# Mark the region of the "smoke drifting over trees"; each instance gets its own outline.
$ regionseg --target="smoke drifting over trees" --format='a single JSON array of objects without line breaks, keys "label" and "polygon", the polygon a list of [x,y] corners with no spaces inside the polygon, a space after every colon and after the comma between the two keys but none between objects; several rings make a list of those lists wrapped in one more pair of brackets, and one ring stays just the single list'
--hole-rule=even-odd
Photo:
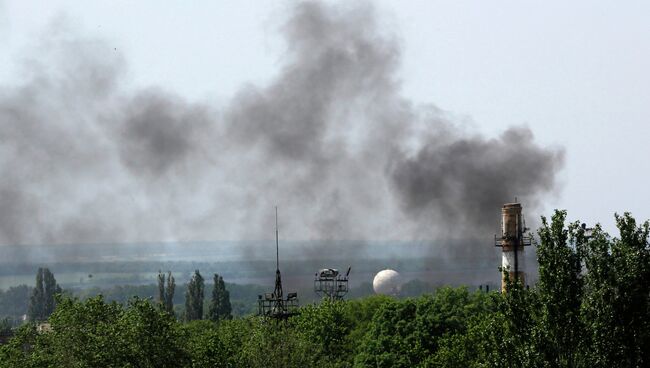
[{"label": "smoke drifting over trees", "polygon": [[[491,234],[497,231],[499,206],[517,196],[531,209],[555,187],[556,174],[563,164],[563,150],[538,146],[527,127],[511,128],[495,139],[463,131],[434,106],[418,107],[400,94],[400,83],[396,72],[401,58],[398,41],[381,32],[374,9],[368,4],[346,9],[314,3],[296,4],[281,30],[288,46],[282,69],[267,86],[245,86],[224,106],[186,101],[183,97],[154,87],[136,92],[127,87],[126,64],[119,52],[102,40],[84,39],[56,24],[26,63],[21,85],[0,87],[0,244],[23,244],[271,238],[273,231],[272,205],[279,204],[282,236],[295,239],[432,239]],[[450,234],[449,225],[461,225],[465,234]]]}]

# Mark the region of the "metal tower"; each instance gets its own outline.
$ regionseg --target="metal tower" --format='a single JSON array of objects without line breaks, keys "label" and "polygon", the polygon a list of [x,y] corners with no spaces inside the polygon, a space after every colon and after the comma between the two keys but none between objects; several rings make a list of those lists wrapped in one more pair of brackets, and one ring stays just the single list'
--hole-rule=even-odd
[{"label": "metal tower", "polygon": [[337,269],[328,268],[319,270],[315,275],[314,284],[314,289],[315,293],[329,300],[342,300],[349,290],[348,285],[348,277],[352,267],[349,267],[345,275],[341,275]]},{"label": "metal tower", "polygon": [[288,293],[286,298],[284,298],[281,277],[281,273],[279,267],[279,235],[278,226],[277,205],[275,208],[275,225],[276,247],[276,270],[275,287],[273,293],[266,293],[263,295],[258,295],[258,314],[261,316],[270,317],[280,319],[285,319],[297,313],[298,303],[297,292],[292,292]]}]

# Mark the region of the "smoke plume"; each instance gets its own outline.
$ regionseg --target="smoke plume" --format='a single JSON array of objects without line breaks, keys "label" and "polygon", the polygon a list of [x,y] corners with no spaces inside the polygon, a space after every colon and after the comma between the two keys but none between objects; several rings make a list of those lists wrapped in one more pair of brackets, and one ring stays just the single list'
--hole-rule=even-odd
[{"label": "smoke plume", "polygon": [[58,23],[25,61],[21,85],[0,87],[0,244],[37,244],[270,238],[273,234],[273,205],[279,204],[281,233],[284,238],[311,240],[460,239],[491,236],[498,228],[500,205],[518,196],[530,213],[555,186],[556,175],[563,165],[563,150],[540,147],[527,127],[514,127],[495,138],[464,132],[434,106],[417,106],[401,95],[397,71],[400,61],[400,46],[393,36],[382,33],[373,6],[366,4],[348,8],[309,2],[295,5],[281,30],[288,47],[278,74],[267,85],[243,87],[226,105],[189,101],[173,92],[154,87],[136,91],[127,87],[128,71],[123,57],[104,40],[84,39]]}]

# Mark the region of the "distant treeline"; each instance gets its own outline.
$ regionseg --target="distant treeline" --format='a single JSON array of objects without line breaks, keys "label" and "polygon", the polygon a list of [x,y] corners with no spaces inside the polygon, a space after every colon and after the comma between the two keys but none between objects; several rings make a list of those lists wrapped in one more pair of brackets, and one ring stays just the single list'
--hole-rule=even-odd
[{"label": "distant treeline", "polygon": [[[64,294],[84,300],[101,294],[106,302],[117,302],[125,306],[132,297],[155,300],[158,292],[158,285],[152,283],[140,285],[118,285],[106,287],[70,288],[64,290]],[[27,314],[30,296],[34,286],[21,285],[16,287],[12,287],[4,291],[0,289],[0,319],[7,318],[15,324],[20,322],[23,315]],[[235,318],[255,313],[257,309],[257,296],[265,292],[269,292],[271,285],[266,286],[250,284],[244,284],[226,283],[233,309],[232,313]],[[435,290],[434,285],[418,280],[411,280],[402,286],[401,297],[413,297]],[[182,316],[184,312],[185,293],[187,289],[187,283],[183,283],[176,286],[176,291],[173,298],[174,308],[177,316]],[[353,299],[367,296],[374,293],[370,283],[364,283],[359,286],[351,289],[346,298]],[[316,301],[319,297],[310,289],[305,288],[297,290],[303,304]],[[214,284],[208,283],[206,286],[205,295],[210,295]]]},{"label": "distant treeline", "polygon": [[0,319],[8,318],[14,324],[20,321],[23,315],[27,313],[30,295],[32,294],[33,287],[25,285],[18,286],[12,287],[6,290],[0,290]]},{"label": "distant treeline", "polygon": [[[154,300],[158,292],[158,286],[154,283],[144,285],[118,285],[105,288],[95,287],[84,289],[65,289],[64,294],[83,300],[100,295],[108,302],[117,302],[121,304],[125,304],[134,297]],[[13,321],[17,321],[27,313],[29,302],[33,286],[21,285],[16,287],[12,287],[5,291],[0,290],[0,319],[7,318]],[[255,312],[257,296],[269,289],[258,285],[243,285],[226,283],[226,287],[230,292],[230,297],[233,304],[233,314],[238,317]],[[187,290],[187,283],[178,286],[173,300],[179,314],[182,316],[185,291]],[[208,296],[212,291],[213,284],[207,284],[206,292]]]},{"label": "distant treeline", "polygon": [[[12,262],[0,263],[0,276],[23,275],[33,275],[39,267],[47,267],[55,273],[69,272],[98,273],[138,273],[149,272],[154,273],[160,270],[173,270],[175,273],[189,275],[196,269],[207,270],[217,270],[221,274],[231,277],[250,277],[273,274],[275,270],[275,260],[271,259],[267,261],[240,261],[206,262],[175,261],[165,262],[124,261],[108,262],[71,262],[41,263],[16,263]],[[283,260],[282,269],[283,273],[304,275],[312,274],[320,268],[331,267],[335,264],[345,267],[353,264],[353,272],[371,273],[389,267],[405,271],[416,271],[458,269],[476,270],[489,269],[492,273],[495,267],[493,262],[473,259],[457,260],[450,261],[444,258],[422,257],[414,258],[402,257],[404,258],[370,259],[366,258],[360,259],[333,260],[325,259],[293,260],[289,259]]]}]

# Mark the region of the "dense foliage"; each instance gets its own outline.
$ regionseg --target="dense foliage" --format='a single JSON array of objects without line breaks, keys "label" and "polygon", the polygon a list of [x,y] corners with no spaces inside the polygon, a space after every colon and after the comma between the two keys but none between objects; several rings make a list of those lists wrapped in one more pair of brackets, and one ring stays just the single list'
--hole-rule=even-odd
[{"label": "dense foliage", "polygon": [[214,274],[214,279],[212,296],[208,313],[208,318],[214,321],[225,319],[232,319],[232,309],[229,292],[226,288],[223,278],[219,274]]},{"label": "dense foliage", "polygon": [[29,301],[28,310],[27,314],[29,319],[33,321],[41,321],[46,319],[51,315],[54,310],[56,305],[55,298],[56,295],[61,293],[62,291],[61,287],[56,282],[56,280],[51,272],[48,268],[39,268],[36,277],[36,283]]},{"label": "dense foliage", "polygon": [[8,288],[7,290],[0,290],[0,318],[6,318],[17,319],[21,316],[27,314],[29,300],[32,293],[32,288],[26,285],[21,285]]},{"label": "dense foliage", "polygon": [[165,274],[159,271],[158,278],[158,300],[160,308],[168,313],[172,315],[174,314],[174,304],[175,284],[175,280],[170,271],[165,279]]},{"label": "dense foliage", "polygon": [[404,299],[376,296],[342,302],[325,302],[301,307],[300,314],[285,321],[268,320],[258,317],[181,322],[158,308],[154,302],[135,298],[126,305],[105,301],[101,296],[79,301],[63,295],[47,326],[26,323],[9,343],[0,347],[0,367],[348,367],[648,367],[650,348],[650,270],[649,223],[638,225],[629,214],[615,217],[621,236],[612,239],[598,226],[589,231],[577,223],[566,223],[566,213],[558,211],[549,222],[544,218],[538,235],[539,282],[530,290],[517,283],[507,283],[508,293],[469,291],[465,288],[440,288],[430,294]]},{"label": "dense foliage", "polygon": [[[65,287],[64,292],[83,300],[100,295],[107,301],[116,301],[122,304],[127,304],[132,297],[149,298],[159,301],[159,284],[146,284],[144,285],[116,285],[109,287],[91,287],[82,289]],[[255,313],[257,309],[257,296],[268,289],[264,286],[249,284],[235,284],[226,282],[225,287],[229,293],[232,312],[232,317],[239,317]],[[21,317],[26,314],[33,286],[19,285],[0,291],[0,318],[8,317],[12,322],[17,323],[22,321]],[[175,314],[180,317],[184,315],[185,292],[188,284],[172,285],[177,290],[173,295],[168,294],[172,299]],[[212,295],[214,284],[205,284],[205,295]],[[204,307],[207,311],[211,300],[204,300]],[[165,288],[172,288],[166,280]],[[371,290],[364,294],[371,294]]]},{"label": "dense foliage", "polygon": [[199,320],[203,318],[204,296],[204,279],[198,270],[196,270],[189,283],[185,296],[185,320],[189,322],[190,321]]}]

